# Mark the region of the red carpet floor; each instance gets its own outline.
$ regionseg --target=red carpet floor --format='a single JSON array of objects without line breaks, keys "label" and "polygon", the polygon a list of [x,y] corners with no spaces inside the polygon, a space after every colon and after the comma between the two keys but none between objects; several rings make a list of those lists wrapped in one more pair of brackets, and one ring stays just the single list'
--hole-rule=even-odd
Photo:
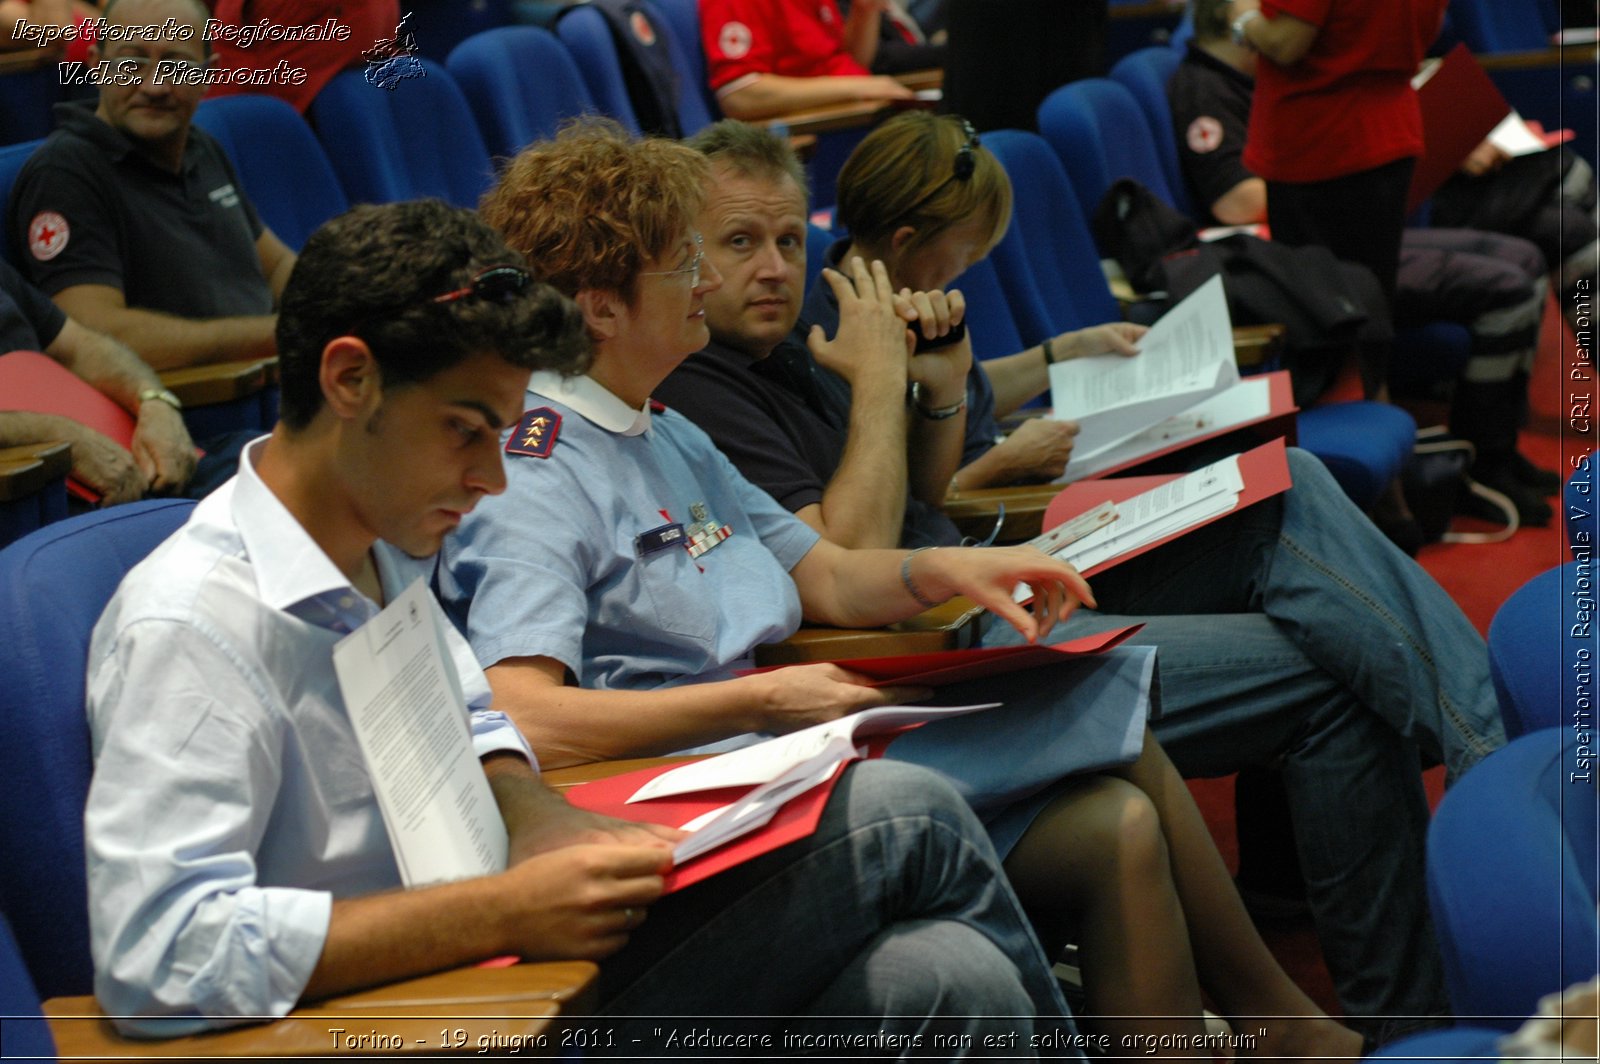
[{"label": "red carpet floor", "polygon": [[[1597,389],[1582,351],[1551,299],[1530,388],[1531,417],[1519,444],[1525,456],[1541,467],[1559,469],[1564,477],[1572,459],[1597,449],[1595,413],[1591,406]],[[1456,601],[1481,633],[1486,632],[1496,610],[1515,590],[1533,576],[1566,560],[1566,551],[1559,517],[1547,528],[1523,528],[1504,543],[1481,545],[1431,545],[1422,549],[1418,559]],[[1337,1015],[1338,1005],[1309,920],[1261,929],[1267,942],[1290,975],[1326,1010]],[[1230,867],[1237,862],[1237,846],[1233,823],[1233,779],[1191,782],[1191,788]],[[1434,803],[1442,793],[1442,769],[1433,769],[1425,777]],[[1489,531],[1491,526],[1459,518],[1454,527],[1460,531]],[[1437,411],[1418,410],[1419,425],[1442,421]],[[1592,348],[1592,332],[1580,338]]]}]

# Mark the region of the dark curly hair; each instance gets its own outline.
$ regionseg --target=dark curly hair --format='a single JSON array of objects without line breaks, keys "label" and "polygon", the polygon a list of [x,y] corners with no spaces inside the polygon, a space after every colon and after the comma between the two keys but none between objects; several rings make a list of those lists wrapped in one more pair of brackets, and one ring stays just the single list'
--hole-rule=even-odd
[{"label": "dark curly hair", "polygon": [[358,206],[327,222],[309,237],[284,291],[276,331],[280,365],[282,421],[291,429],[305,428],[321,408],[320,363],[326,344],[340,336],[357,336],[371,348],[387,389],[420,383],[474,355],[491,351],[515,365],[570,374],[586,369],[591,350],[577,306],[548,285],[534,283],[504,299],[469,297],[439,304],[433,297],[467,286],[484,269],[499,265],[526,266],[523,258],[473,212],[433,200]]}]

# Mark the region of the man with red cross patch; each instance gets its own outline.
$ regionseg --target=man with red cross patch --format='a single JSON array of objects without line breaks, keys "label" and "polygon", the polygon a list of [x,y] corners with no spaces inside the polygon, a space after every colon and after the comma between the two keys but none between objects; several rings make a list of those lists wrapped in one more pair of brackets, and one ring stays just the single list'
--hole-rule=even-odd
[{"label": "man with red cross patch", "polygon": [[204,88],[200,77],[213,61],[202,31],[209,13],[197,0],[115,0],[106,6],[107,39],[91,49],[92,71],[101,78],[98,100],[57,105],[57,129],[21,169],[9,206],[8,225],[26,275],[76,321],[121,340],[158,371],[205,363],[274,356],[275,307],[296,257],[258,218],[219,142],[191,124]]}]

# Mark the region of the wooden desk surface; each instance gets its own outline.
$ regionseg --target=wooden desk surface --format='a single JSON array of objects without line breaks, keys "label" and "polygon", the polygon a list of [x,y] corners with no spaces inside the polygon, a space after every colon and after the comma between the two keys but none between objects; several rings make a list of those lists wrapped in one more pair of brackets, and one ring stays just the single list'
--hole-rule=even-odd
[{"label": "wooden desk surface", "polygon": [[0,449],[0,501],[10,502],[35,494],[54,481],[65,477],[71,471],[71,448],[67,442],[51,441]]},{"label": "wooden desk surface", "polygon": [[61,1060],[191,1059],[217,1057],[372,1056],[477,1052],[480,1043],[504,1053],[520,1044],[523,1054],[555,1055],[561,1048],[559,1017],[592,1013],[596,1000],[598,968],[590,962],[573,961],[452,970],[337,997],[300,1008],[277,1021],[167,1040],[135,1040],[118,1035],[92,997],[55,998],[43,1004]]}]

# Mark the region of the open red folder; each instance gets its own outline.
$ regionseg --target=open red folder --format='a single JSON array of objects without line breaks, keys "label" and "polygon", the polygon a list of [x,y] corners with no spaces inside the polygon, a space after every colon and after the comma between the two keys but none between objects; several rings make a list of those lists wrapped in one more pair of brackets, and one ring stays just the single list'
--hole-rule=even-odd
[{"label": "open red folder", "polygon": [[[665,877],[665,893],[681,889],[814,833],[830,795],[849,762],[844,761],[827,781],[790,799],[765,826],[671,869]],[[754,787],[731,787],[629,803],[628,799],[647,782],[679,766],[667,764],[586,783],[567,789],[564,797],[575,806],[627,820],[678,827],[702,815],[737,801]],[[893,735],[876,737],[868,742],[870,756],[880,755]]]},{"label": "open red folder", "polygon": [[[841,667],[870,677],[872,681],[866,686],[911,685],[935,687],[1057,663],[1065,659],[1095,654],[1120,644],[1143,626],[1135,624],[1052,645],[981,647],[908,655],[897,655],[841,660],[834,663]],[[740,670],[741,675],[770,671],[788,666],[769,666],[760,669]]]},{"label": "open red folder", "polygon": [[[1107,501],[1119,503],[1178,478],[1184,474],[1171,474],[1158,476],[1128,477],[1083,481],[1068,486],[1048,505],[1041,527],[1048,530]],[[1287,462],[1285,441],[1280,438],[1238,455],[1238,463],[1244,484],[1231,513],[1289,489],[1292,484]],[[1083,575],[1088,576],[1101,572],[1182,536],[1229,514],[1220,514],[1133,549],[1086,570]]]},{"label": "open red folder", "polygon": [[1421,106],[1424,131],[1424,152],[1415,165],[1407,202],[1407,214],[1415,211],[1456,171],[1462,162],[1513,109],[1464,43],[1459,43],[1444,56],[1435,72],[1417,89]]},{"label": "open red folder", "polygon": [[[1296,414],[1300,411],[1293,399],[1291,375],[1288,370],[1278,370],[1245,380],[1266,379],[1269,390],[1269,409],[1264,415],[1237,423],[1220,426],[1193,436],[1187,436],[1170,444],[1133,457],[1090,475],[1086,480],[1111,476],[1123,471],[1136,468],[1154,460],[1241,429],[1250,428],[1262,439],[1286,437],[1292,446],[1296,438]],[[1070,463],[1067,472],[1071,476]]]}]

